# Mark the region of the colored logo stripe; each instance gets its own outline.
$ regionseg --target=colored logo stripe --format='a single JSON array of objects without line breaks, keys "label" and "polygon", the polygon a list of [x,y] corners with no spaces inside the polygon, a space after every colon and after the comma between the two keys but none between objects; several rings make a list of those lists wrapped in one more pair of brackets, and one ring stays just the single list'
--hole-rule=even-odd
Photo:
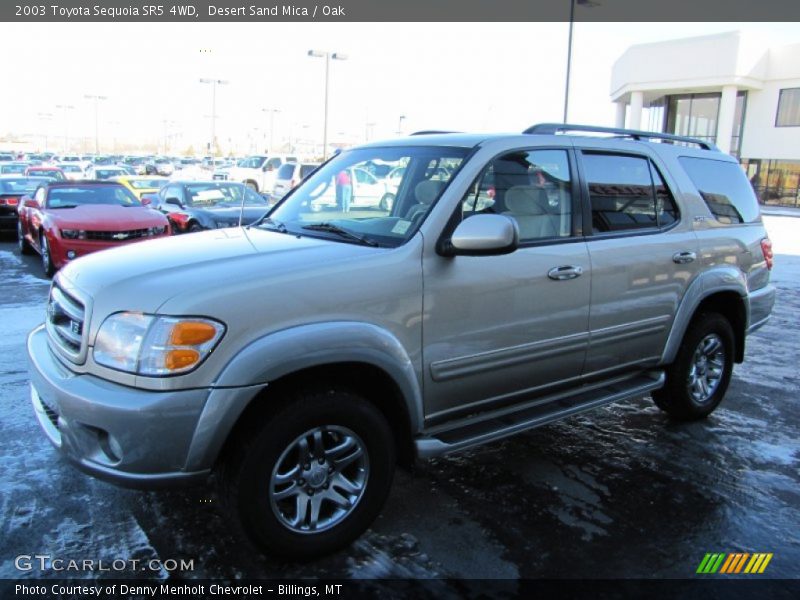
[{"label": "colored logo stripe", "polygon": [[706,553],[696,571],[699,574],[714,574],[718,572],[722,574],[738,574],[743,572],[747,574],[759,574],[764,572],[773,555],[772,553],[756,553],[752,554],[746,553]]}]

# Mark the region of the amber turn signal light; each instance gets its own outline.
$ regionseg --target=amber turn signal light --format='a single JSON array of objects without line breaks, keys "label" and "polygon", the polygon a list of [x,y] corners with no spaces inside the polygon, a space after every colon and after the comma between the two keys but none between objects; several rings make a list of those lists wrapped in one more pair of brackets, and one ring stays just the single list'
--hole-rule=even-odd
[{"label": "amber turn signal light", "polygon": [[215,337],[216,333],[216,329],[211,325],[207,323],[195,321],[183,321],[176,324],[173,328],[170,338],[170,345],[177,346],[190,346],[199,345],[209,341]]}]

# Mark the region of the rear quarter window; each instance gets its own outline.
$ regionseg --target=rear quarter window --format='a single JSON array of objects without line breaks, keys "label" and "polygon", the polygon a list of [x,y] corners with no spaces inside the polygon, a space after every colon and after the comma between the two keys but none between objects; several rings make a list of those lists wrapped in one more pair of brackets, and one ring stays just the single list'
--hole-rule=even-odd
[{"label": "rear quarter window", "polygon": [[752,187],[740,166],[735,163],[710,159],[690,157],[679,157],[679,161],[717,221],[726,224],[736,224],[760,221],[758,202]]},{"label": "rear quarter window", "polygon": [[279,169],[277,177],[279,179],[291,179],[294,173],[295,165],[294,163],[286,163]]}]

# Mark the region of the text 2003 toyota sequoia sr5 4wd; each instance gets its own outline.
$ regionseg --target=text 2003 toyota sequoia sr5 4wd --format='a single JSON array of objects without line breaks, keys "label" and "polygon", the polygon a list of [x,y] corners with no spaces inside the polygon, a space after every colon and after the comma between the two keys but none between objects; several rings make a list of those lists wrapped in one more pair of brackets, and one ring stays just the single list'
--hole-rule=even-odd
[{"label": "text 2003 toyota sequoia sr5 4wd", "polygon": [[[32,402],[46,435],[73,463],[90,474],[124,485],[148,486],[198,482],[218,470],[224,498],[249,538],[265,550],[297,558],[330,551],[356,538],[380,512],[396,465],[485,443],[603,404],[651,393],[657,405],[679,420],[709,415],[725,396],[734,363],[743,361],[746,336],[769,319],[775,292],[768,279],[773,255],[751,187],[735,160],[702,141],[614,129],[611,137],[556,134],[565,126],[538,125],[519,135],[424,134],[355,148],[330,159],[256,225],[149,242],[82,258],[62,269],[52,284],[46,323],[29,336]],[[364,171],[395,196],[392,203],[359,204],[347,172]]]}]

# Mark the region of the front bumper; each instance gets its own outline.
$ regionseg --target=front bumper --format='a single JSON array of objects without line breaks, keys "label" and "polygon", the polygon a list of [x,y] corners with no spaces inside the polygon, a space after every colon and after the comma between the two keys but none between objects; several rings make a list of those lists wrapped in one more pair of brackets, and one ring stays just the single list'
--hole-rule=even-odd
[{"label": "front bumper", "polygon": [[98,478],[128,487],[152,488],[204,482],[211,469],[187,470],[193,439],[210,392],[206,389],[154,392],[122,386],[91,375],[74,373],[66,368],[53,354],[48,345],[46,331],[40,326],[29,335],[27,347],[31,384],[31,398],[39,423],[49,439],[69,461],[82,470]]}]

